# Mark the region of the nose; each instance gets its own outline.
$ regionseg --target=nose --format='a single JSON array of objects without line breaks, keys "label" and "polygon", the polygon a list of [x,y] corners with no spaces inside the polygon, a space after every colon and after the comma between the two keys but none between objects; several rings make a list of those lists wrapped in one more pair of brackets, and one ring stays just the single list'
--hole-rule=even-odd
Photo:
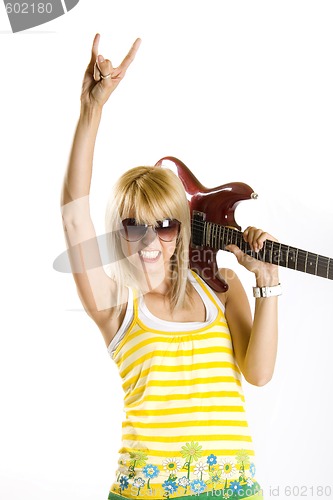
[{"label": "nose", "polygon": [[149,244],[153,242],[157,236],[157,234],[153,227],[149,226],[146,232],[146,233],[142,239],[143,240],[141,240],[144,245],[145,246],[149,246]]}]

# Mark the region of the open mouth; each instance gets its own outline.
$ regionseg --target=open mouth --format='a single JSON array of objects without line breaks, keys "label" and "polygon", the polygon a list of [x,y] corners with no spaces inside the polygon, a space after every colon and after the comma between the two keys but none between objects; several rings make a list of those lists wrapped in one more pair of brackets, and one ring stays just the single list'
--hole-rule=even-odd
[{"label": "open mouth", "polygon": [[145,262],[156,262],[158,259],[161,253],[160,251],[156,250],[149,251],[145,250],[140,250],[139,253],[140,258]]}]

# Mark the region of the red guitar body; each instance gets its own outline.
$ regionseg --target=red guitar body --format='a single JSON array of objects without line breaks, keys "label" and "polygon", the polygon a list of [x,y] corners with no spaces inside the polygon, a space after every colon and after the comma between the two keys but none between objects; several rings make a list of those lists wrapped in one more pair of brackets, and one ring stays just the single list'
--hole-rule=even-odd
[{"label": "red guitar body", "polygon": [[[202,185],[185,164],[175,157],[168,156],[161,159],[156,163],[156,166],[164,166],[169,168],[174,171],[181,180],[189,199],[191,218],[194,212],[202,212],[207,220],[225,226],[240,230],[242,228],[236,223],[234,213],[237,206],[241,201],[258,198],[250,186],[240,182],[235,182],[218,186],[214,188],[208,188]],[[219,274],[217,265],[216,256],[218,250],[206,247],[196,247],[191,244],[190,251],[190,267],[196,272],[215,290],[219,292],[224,292],[228,290],[228,285]]]}]

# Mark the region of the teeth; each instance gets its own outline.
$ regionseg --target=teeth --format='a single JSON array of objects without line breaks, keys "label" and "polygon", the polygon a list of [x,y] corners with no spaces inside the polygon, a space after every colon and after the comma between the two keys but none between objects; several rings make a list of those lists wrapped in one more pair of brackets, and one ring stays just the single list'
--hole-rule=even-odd
[{"label": "teeth", "polygon": [[154,259],[158,256],[159,252],[160,251],[147,251],[141,250],[140,253],[144,258],[150,259]]}]

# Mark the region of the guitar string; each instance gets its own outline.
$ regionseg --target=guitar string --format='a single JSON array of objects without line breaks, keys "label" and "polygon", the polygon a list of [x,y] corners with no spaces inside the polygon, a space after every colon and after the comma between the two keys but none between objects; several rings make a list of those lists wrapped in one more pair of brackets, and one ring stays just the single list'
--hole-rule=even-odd
[{"label": "guitar string", "polygon": [[[223,238],[227,240],[226,244],[233,243],[237,243],[244,247],[245,245],[249,251],[251,249],[242,238],[243,233],[240,232],[232,228],[229,228],[225,226],[221,226],[214,223],[209,223],[218,234],[212,235],[211,239],[216,241],[216,236],[219,240],[220,243]],[[298,257],[302,257],[306,258],[307,255],[313,258],[317,259],[331,260],[327,257],[318,255],[304,250],[298,249],[294,247],[270,240],[266,240],[265,245],[271,245],[279,248],[276,249],[272,248],[267,250],[272,251],[273,249],[273,253],[276,253],[276,251],[280,251],[280,253],[293,251],[298,254]],[[198,229],[198,222],[201,227],[199,230],[199,234],[194,230],[195,236],[202,236],[202,227],[204,227],[205,223],[201,223],[201,221],[194,221],[193,226],[197,225]],[[232,232],[231,236],[230,236],[229,232]],[[260,251],[263,252],[264,248]]]},{"label": "guitar string", "polygon": [[202,236],[206,225],[210,225],[211,234],[209,240],[216,244],[227,241],[226,244],[233,243],[237,244],[243,251],[260,260],[266,260],[266,254],[269,253],[268,262],[273,263],[273,260],[277,260],[278,265],[320,276],[329,278],[331,273],[333,278],[333,266],[330,268],[333,263],[330,258],[294,247],[270,240],[266,240],[262,249],[258,252],[251,250],[248,244],[243,239],[243,233],[233,228],[210,222],[193,219],[192,224],[193,233],[195,237]]},{"label": "guitar string", "polygon": [[[304,251],[276,242],[271,242],[271,240],[266,241],[270,241],[268,250],[265,241],[264,248],[259,252],[259,256],[256,252],[249,250],[248,246],[244,248],[244,239],[241,242],[235,241],[241,249],[251,256],[260,260],[262,260],[295,270],[306,272],[310,274],[326,278],[333,279],[333,267],[330,267],[331,263],[329,258]],[[309,261],[309,254],[316,259],[310,260]],[[266,260],[267,249],[270,255]],[[274,249],[274,245],[279,246],[278,250]],[[235,239],[239,239],[240,232]],[[294,250],[291,254],[290,250]],[[282,254],[285,250],[285,255]],[[275,259],[278,262],[274,262]]]}]

